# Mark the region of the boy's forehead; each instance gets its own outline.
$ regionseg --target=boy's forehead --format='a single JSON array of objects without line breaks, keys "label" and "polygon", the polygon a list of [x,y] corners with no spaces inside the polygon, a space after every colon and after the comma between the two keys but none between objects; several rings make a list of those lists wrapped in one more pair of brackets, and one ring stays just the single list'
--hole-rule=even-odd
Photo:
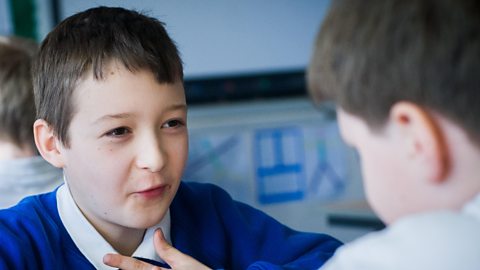
[{"label": "boy's forehead", "polygon": [[106,80],[111,76],[117,74],[115,73],[124,72],[129,72],[133,73],[137,71],[135,71],[129,70],[125,65],[118,60],[114,59],[112,59],[106,62],[105,63],[105,64],[97,66],[93,66],[86,72],[84,80],[89,78],[92,79],[99,81]]},{"label": "boy's forehead", "polygon": [[[80,100],[86,100],[83,98],[100,98],[111,101],[118,100],[119,96],[116,94],[123,89],[130,89],[134,90],[142,86],[149,88],[157,88],[163,85],[169,85],[175,88],[180,95],[178,95],[182,102],[186,104],[185,97],[185,93],[182,82],[178,81],[173,83],[159,82],[156,77],[154,72],[147,68],[144,68],[136,70],[129,69],[122,63],[116,60],[113,60],[101,67],[101,76],[97,76],[96,72],[91,68],[79,79],[73,92],[72,103],[74,111],[78,112]],[[84,106],[88,106],[88,104],[83,103],[82,107]]]},{"label": "boy's forehead", "polygon": [[187,111],[185,95],[183,88],[183,84],[179,83],[169,84],[158,83],[151,72],[149,74],[144,70],[133,72],[118,66],[110,66],[103,79],[95,79],[91,72],[77,87],[72,99],[73,111],[72,120],[78,125],[100,126],[104,123],[108,123],[114,120],[124,119],[137,120],[157,119],[161,116],[174,111]]},{"label": "boy's forehead", "polygon": [[80,77],[76,84],[75,91],[76,92],[87,84],[94,85],[102,84],[106,82],[111,79],[115,76],[124,76],[129,74],[133,74],[133,75],[141,73],[148,74],[155,77],[153,71],[146,68],[135,70],[127,68],[125,65],[118,60],[113,59],[104,64],[96,68],[92,66]]},{"label": "boy's forehead", "polygon": [[[115,91],[125,88],[134,89],[141,84],[149,85],[155,88],[160,85],[168,84],[176,87],[184,95],[183,83],[181,81],[173,83],[163,83],[158,81],[153,71],[146,68],[135,70],[128,69],[123,63],[113,60],[101,67],[101,76],[97,76],[93,68],[90,68],[78,81],[75,87],[73,95],[78,103],[78,97],[85,95],[90,95],[92,89],[93,90],[102,96],[103,94],[112,93],[111,91]],[[101,91],[108,88],[110,91]]]}]

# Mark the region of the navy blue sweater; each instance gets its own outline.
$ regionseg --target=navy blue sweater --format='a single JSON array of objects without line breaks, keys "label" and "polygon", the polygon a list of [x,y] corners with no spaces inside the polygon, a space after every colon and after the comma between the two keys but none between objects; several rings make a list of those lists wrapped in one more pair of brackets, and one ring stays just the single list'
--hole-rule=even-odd
[{"label": "navy blue sweater", "polygon": [[[327,235],[297,232],[281,224],[262,212],[242,203],[235,201],[223,190],[211,184],[182,183],[170,207],[171,221],[171,238],[174,247],[212,268],[219,269],[318,269],[342,243]],[[12,208],[0,210],[0,269],[95,269],[78,249],[62,224],[56,207],[56,191],[50,193],[28,197]]]}]

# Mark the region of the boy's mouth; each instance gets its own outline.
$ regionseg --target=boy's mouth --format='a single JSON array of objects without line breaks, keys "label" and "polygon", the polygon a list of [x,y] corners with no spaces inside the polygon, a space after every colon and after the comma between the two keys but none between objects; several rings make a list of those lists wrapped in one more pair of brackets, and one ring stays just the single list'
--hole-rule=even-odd
[{"label": "boy's mouth", "polygon": [[163,195],[165,192],[167,188],[167,185],[160,185],[156,186],[136,192],[137,194],[141,196],[149,199],[151,198],[155,198]]}]

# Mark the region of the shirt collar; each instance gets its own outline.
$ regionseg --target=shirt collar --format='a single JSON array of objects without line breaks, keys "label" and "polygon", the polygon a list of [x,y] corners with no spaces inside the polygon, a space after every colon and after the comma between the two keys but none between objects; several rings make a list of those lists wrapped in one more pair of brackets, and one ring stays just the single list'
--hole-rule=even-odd
[{"label": "shirt collar", "polygon": [[[75,244],[81,252],[90,262],[97,269],[102,269],[109,270],[116,269],[103,264],[103,256],[108,253],[118,253],[96,230],[89,222],[81,212],[75,202],[70,192],[66,181],[57,191],[57,207],[61,220],[70,236]],[[168,210],[163,219],[155,226],[148,228],[141,243],[132,256],[145,258],[157,261],[163,262],[156,253],[153,242],[153,238],[154,232],[157,228],[161,228],[168,242],[171,243],[170,236],[170,211]]]}]

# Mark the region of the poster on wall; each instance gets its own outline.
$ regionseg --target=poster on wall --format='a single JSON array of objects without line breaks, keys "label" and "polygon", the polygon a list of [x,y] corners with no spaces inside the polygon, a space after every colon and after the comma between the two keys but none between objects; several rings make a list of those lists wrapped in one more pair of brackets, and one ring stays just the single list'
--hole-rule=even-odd
[{"label": "poster on wall", "polygon": [[318,112],[314,110],[307,99],[300,102],[286,102],[270,101],[275,106],[269,106],[267,102],[258,104],[258,108],[248,103],[236,106],[230,105],[220,109],[210,108],[211,112],[205,113],[202,109],[189,111],[190,138],[189,143],[189,157],[184,176],[184,180],[214,183],[226,189],[235,199],[251,204],[261,206],[309,201],[328,202],[358,195],[350,193],[361,190],[356,187],[359,175],[357,171],[358,161],[355,152],[342,141],[335,117],[324,117]]},{"label": "poster on wall", "polygon": [[227,189],[232,196],[247,203],[264,205],[306,200],[318,200],[323,201],[334,200],[343,196],[349,181],[346,176],[351,166],[351,151],[341,141],[336,123],[332,122],[319,127],[313,127],[306,125],[280,125],[275,127],[246,129],[242,132],[234,132],[222,131],[193,133],[190,139],[190,155],[184,178],[188,180],[210,182],[217,184]]}]

